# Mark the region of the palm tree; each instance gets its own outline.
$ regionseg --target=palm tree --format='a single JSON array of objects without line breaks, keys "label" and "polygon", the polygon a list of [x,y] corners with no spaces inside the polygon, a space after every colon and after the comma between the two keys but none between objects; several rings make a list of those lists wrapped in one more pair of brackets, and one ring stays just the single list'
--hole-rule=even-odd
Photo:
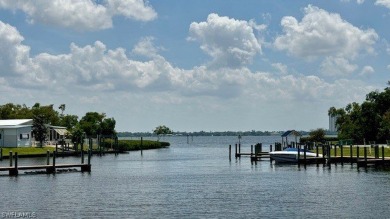
[{"label": "palm tree", "polygon": [[61,116],[63,116],[63,112],[65,111],[65,104],[61,104],[59,107],[59,108],[61,111]]}]

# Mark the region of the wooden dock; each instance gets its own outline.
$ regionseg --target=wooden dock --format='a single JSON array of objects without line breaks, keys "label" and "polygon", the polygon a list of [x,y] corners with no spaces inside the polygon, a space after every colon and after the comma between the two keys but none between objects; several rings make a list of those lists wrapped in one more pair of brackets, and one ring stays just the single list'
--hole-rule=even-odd
[{"label": "wooden dock", "polygon": [[10,162],[10,166],[6,167],[0,167],[0,171],[7,171],[9,172],[9,176],[16,176],[19,174],[19,170],[42,170],[42,169],[46,170],[47,175],[48,174],[55,174],[57,169],[72,168],[80,168],[82,173],[83,172],[91,172],[91,162],[90,164],[91,156],[91,151],[88,151],[88,157],[87,164],[84,164],[84,153],[82,150],[81,157],[81,163],[79,164],[56,164],[56,152],[53,152],[52,157],[52,164],[50,164],[50,154],[48,150],[47,153],[47,160],[46,164],[42,165],[18,166],[18,156],[17,152],[13,155],[11,151],[9,156]]},{"label": "wooden dock", "polygon": [[[350,144],[350,156],[343,156],[343,149],[339,155],[336,152],[337,147],[343,147],[333,145],[333,149],[330,145],[322,145],[316,147],[316,152],[318,156],[319,149],[322,147],[322,151],[325,153],[323,157],[317,156],[318,157],[306,157],[302,156],[298,158],[297,165],[322,164],[330,167],[331,164],[339,164],[343,165],[347,163],[353,164],[357,164],[357,168],[363,167],[367,167],[371,166],[378,167],[385,166],[390,167],[390,157],[384,157],[384,147],[382,144],[381,148],[377,145],[373,147],[374,152],[374,156],[367,156],[367,150],[368,146],[364,147],[364,154],[359,156],[359,146],[355,147],[356,152],[356,156],[352,156],[353,147]],[[249,156],[251,161],[252,162],[257,163],[257,161],[268,161],[272,162],[272,159],[269,154],[272,150],[272,144],[270,147],[270,151],[263,151],[262,145],[263,144],[259,143],[255,145],[255,149],[252,144],[250,153],[248,152],[241,152],[241,144],[235,145],[235,159],[240,158],[243,156]],[[231,159],[231,145],[229,145],[229,159]],[[379,156],[380,152],[380,148],[382,151],[382,157]],[[281,150],[281,148],[274,147],[277,150]],[[334,149],[333,156],[330,151]]]}]

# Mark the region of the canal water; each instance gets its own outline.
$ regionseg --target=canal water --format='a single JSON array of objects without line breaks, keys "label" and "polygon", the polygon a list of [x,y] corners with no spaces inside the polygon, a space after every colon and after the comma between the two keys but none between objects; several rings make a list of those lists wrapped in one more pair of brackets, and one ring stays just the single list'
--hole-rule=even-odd
[{"label": "canal water", "polygon": [[[92,156],[92,173],[71,172],[52,175],[40,174],[22,174],[17,177],[0,176],[0,212],[2,218],[17,216],[21,214],[38,218],[321,218],[387,218],[390,214],[390,172],[383,170],[369,169],[357,169],[356,165],[332,165],[331,168],[313,165],[307,167],[292,165],[277,165],[268,161],[261,161],[255,165],[247,158],[229,160],[228,145],[237,143],[237,137],[190,137],[187,143],[187,137],[166,137],[161,140],[171,142],[170,148],[155,150],[143,151],[142,157],[139,151],[121,155]],[[280,137],[244,137],[240,140],[243,145],[242,151],[250,151],[250,145],[261,141],[265,146],[281,140]],[[19,165],[30,164],[45,164],[45,158],[36,158],[32,159],[19,159]],[[79,163],[81,158],[58,158],[56,163]],[[9,160],[0,161],[1,166],[9,165]]]}]

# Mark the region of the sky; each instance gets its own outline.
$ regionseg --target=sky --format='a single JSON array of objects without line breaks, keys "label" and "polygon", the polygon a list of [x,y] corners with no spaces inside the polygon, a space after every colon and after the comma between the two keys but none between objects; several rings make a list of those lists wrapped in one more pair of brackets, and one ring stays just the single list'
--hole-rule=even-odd
[{"label": "sky", "polygon": [[255,130],[259,131],[308,130],[319,128],[328,128],[328,109],[333,106],[339,108],[353,102],[361,103],[368,92],[385,89],[389,80],[390,65],[390,0],[324,0],[320,1],[252,0],[239,1],[235,0],[148,0],[0,0],[0,105],[11,103],[32,106],[36,103],[43,105],[53,104],[57,108],[62,104],[66,105],[65,114],[78,115],[80,119],[86,112],[100,112],[116,120],[116,130],[134,132],[153,131],[156,126],[165,125],[175,131],[238,131]]}]

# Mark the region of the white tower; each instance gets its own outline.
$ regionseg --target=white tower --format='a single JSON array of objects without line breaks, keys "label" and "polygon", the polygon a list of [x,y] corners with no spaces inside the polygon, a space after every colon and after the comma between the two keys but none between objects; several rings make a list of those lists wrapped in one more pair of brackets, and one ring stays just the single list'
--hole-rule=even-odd
[{"label": "white tower", "polygon": [[336,119],[337,121],[338,116],[331,116],[330,114],[329,119],[329,131],[332,132],[337,132],[336,123]]}]

